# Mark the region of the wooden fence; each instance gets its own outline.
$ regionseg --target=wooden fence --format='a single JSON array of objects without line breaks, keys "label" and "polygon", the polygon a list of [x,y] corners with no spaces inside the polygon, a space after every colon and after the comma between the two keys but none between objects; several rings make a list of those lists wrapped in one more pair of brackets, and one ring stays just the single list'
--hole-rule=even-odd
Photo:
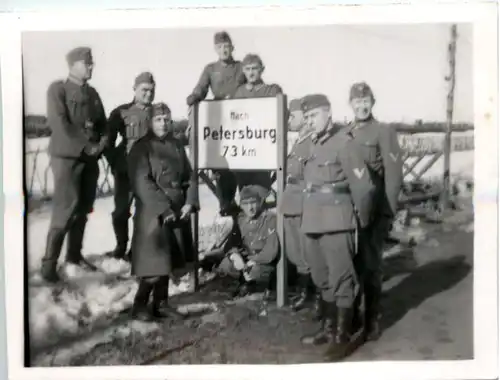
[{"label": "wooden fence", "polygon": [[[451,145],[447,150],[445,146],[446,129],[444,125],[391,125],[398,131],[399,142],[404,153],[403,159],[404,165],[403,172],[405,183],[409,184],[421,182],[424,175],[445,155],[450,155],[454,152],[474,151],[474,135],[460,136],[452,136]],[[26,187],[28,199],[37,199],[46,200],[50,199],[52,193],[51,184],[52,179],[47,152],[47,144],[40,144],[37,148],[26,149]],[[99,160],[100,174],[97,190],[97,197],[107,196],[112,193],[114,184],[109,165],[104,158]],[[403,203],[435,198],[441,195],[442,187],[435,187],[424,194],[419,194],[401,198]],[[473,125],[457,125],[452,128],[452,132],[464,132],[473,131]],[[437,170],[443,177],[448,169]],[[207,176],[202,176],[203,180],[207,180]]]}]

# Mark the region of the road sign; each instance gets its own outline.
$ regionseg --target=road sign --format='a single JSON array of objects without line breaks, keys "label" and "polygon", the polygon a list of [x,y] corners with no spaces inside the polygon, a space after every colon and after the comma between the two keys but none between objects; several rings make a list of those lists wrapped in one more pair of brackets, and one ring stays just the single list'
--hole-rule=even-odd
[{"label": "road sign", "polygon": [[278,97],[268,98],[236,99],[217,101],[207,101],[199,103],[198,114],[198,145],[199,149],[198,164],[198,169],[220,169],[224,168],[250,170],[276,170],[278,166],[278,156],[277,152],[278,140]]}]

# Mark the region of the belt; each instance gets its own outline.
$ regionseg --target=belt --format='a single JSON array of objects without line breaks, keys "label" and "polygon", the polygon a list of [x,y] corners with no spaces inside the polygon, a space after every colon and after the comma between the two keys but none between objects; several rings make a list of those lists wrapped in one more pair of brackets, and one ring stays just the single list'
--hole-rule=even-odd
[{"label": "belt", "polygon": [[344,182],[340,183],[336,183],[321,185],[307,184],[306,188],[303,192],[309,193],[313,193],[336,194],[350,194],[350,189],[348,184]]}]

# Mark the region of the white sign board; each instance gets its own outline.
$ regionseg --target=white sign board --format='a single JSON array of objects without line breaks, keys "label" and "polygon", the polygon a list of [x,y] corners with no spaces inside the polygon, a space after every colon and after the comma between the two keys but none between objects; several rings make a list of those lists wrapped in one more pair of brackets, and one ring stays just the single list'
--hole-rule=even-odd
[{"label": "white sign board", "polygon": [[233,169],[277,170],[278,165],[278,98],[267,98],[234,99],[218,101],[204,101],[199,104],[198,115],[198,168],[203,169],[211,168],[216,169],[226,168]]}]

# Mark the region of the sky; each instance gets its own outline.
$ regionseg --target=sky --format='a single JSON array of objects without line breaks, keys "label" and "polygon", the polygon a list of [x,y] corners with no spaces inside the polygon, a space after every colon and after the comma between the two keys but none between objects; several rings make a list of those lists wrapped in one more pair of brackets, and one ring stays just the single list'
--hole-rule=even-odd
[{"label": "sky", "polygon": [[[446,24],[416,24],[412,25],[332,25],[304,27],[262,27],[227,29],[233,39],[235,59],[242,59],[246,53],[258,53],[266,66],[263,76],[264,82],[280,84],[289,99],[312,93],[325,93],[331,101],[333,118],[337,120],[352,119],[347,96],[353,82],[365,81],[372,87],[377,101],[374,111],[377,118],[386,122],[446,121],[446,100],[448,85],[444,78],[449,74],[447,47],[450,37],[450,26]],[[168,103],[176,120],[187,116],[186,98],[194,87],[205,65],[217,59],[213,47],[213,34],[224,28],[172,29],[167,28],[102,31],[24,32],[23,37],[23,69],[26,112],[30,114],[46,114],[46,90],[52,81],[66,77],[67,73],[65,54],[75,46],[88,46],[92,48],[96,65],[91,83],[101,95],[107,115],[120,104],[131,101],[133,94],[132,86],[135,76],[143,71],[152,71],[157,81],[156,100]],[[472,25],[460,23],[458,30],[454,122],[473,122]]]}]

